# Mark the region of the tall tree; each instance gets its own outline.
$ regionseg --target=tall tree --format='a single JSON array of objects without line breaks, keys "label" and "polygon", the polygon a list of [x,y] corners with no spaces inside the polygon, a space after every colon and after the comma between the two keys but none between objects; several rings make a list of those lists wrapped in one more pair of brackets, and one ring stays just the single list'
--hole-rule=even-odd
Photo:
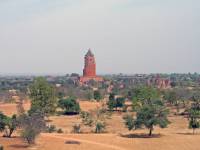
[{"label": "tall tree", "polygon": [[35,79],[34,82],[30,87],[30,92],[31,104],[31,108],[29,112],[31,113],[36,112],[40,112],[47,116],[50,114],[55,112],[56,108],[56,101],[54,89],[43,77],[39,77]]}]

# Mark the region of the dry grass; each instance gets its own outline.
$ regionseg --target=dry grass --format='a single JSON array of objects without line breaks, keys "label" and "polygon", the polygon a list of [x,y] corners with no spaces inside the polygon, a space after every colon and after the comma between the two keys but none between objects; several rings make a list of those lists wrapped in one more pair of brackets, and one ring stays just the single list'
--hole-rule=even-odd
[{"label": "dry grass", "polygon": [[[132,149],[141,150],[196,150],[200,149],[199,147],[200,135],[191,135],[192,131],[188,129],[187,124],[187,119],[182,116],[175,116],[171,115],[169,119],[172,123],[165,129],[156,128],[154,132],[154,137],[150,138],[145,137],[147,136],[144,134],[149,132],[146,130],[140,130],[129,132],[124,127],[123,121],[120,113],[116,112],[108,122],[108,133],[104,134],[71,134],[72,125],[81,121],[78,116],[56,116],[50,117],[51,122],[48,123],[55,124],[58,128],[62,128],[65,132],[64,134],[42,134],[37,140],[37,145],[33,147],[27,147],[19,138],[15,138],[7,139],[0,137],[0,144],[4,145],[6,150],[24,150],[28,149],[43,150],[91,150],[134,150]],[[10,115],[16,111],[15,104],[0,104],[0,110]],[[95,108],[100,104],[93,102],[81,102],[81,109],[86,110]],[[30,105],[25,103],[27,110]]]}]

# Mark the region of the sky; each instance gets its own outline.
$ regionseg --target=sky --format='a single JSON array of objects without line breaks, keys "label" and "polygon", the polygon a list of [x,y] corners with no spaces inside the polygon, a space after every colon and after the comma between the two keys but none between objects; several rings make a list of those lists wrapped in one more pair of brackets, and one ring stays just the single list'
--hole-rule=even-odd
[{"label": "sky", "polygon": [[98,74],[125,73],[123,74],[146,73],[177,73],[200,72],[200,0],[0,0],[0,74],[63,74],[75,72],[81,75],[84,63],[84,55],[90,47],[96,58]]}]

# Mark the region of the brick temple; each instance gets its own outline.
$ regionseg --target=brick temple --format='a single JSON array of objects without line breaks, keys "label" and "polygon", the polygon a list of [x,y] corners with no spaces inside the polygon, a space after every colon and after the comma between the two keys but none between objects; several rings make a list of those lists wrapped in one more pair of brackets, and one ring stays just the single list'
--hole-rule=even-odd
[{"label": "brick temple", "polygon": [[158,76],[155,76],[148,80],[147,83],[149,86],[153,85],[160,89],[166,89],[171,88],[171,83],[170,79],[161,78],[160,75],[156,75]]},{"label": "brick temple", "polygon": [[96,75],[96,64],[95,57],[91,50],[89,49],[85,56],[84,60],[84,64],[83,75],[84,76],[80,77],[80,83],[86,83],[91,80],[97,81],[98,82],[103,81],[103,78]]}]

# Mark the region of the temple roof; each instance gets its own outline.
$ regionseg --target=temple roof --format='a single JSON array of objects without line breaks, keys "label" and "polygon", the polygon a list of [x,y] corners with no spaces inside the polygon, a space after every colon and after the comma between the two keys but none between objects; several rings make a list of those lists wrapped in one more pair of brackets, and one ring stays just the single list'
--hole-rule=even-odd
[{"label": "temple roof", "polygon": [[94,56],[94,55],[90,49],[89,49],[86,55],[87,56]]}]

